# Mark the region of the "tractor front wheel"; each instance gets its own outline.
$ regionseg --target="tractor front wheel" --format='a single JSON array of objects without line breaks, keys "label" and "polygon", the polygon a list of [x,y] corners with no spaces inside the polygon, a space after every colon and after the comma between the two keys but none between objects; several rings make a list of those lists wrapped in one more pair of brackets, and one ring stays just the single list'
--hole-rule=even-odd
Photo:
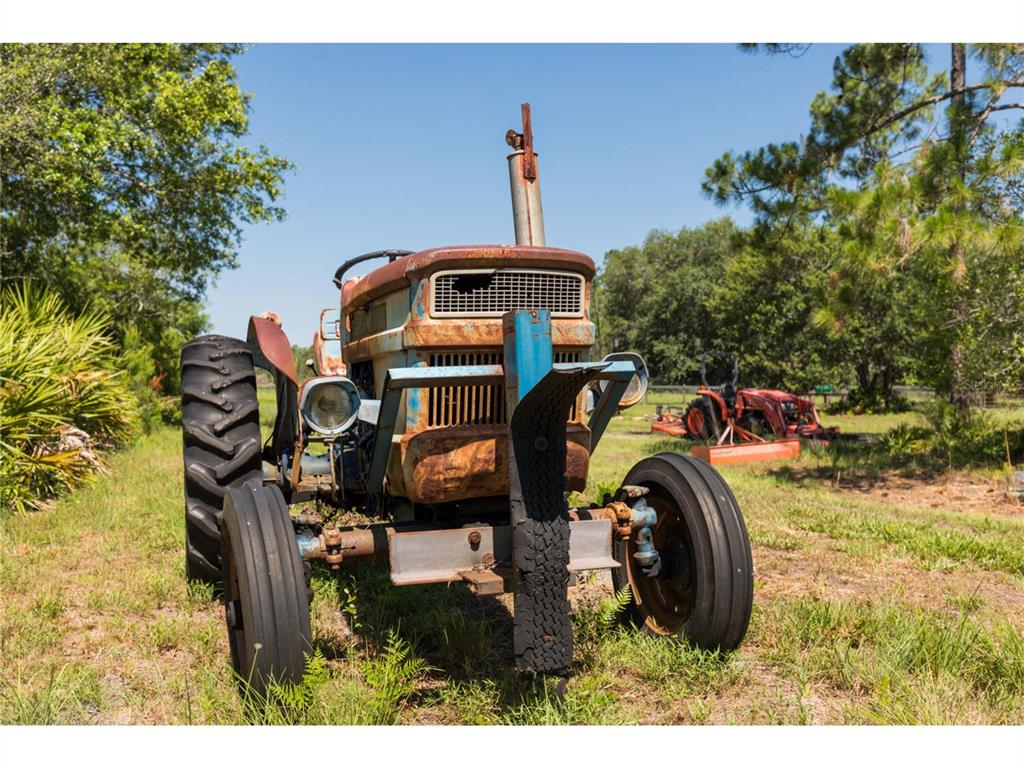
[{"label": "tractor front wheel", "polygon": [[684,415],[683,420],[690,438],[706,440],[717,440],[721,433],[721,422],[714,403],[705,397],[693,400]]},{"label": "tractor front wheel", "polygon": [[227,489],[222,520],[222,554],[225,582],[225,612],[233,665],[243,692],[252,691],[262,697],[271,683],[300,683],[304,668],[304,652],[308,650],[311,632],[308,599],[303,568],[287,506],[279,488],[252,482],[241,487]]},{"label": "tractor front wheel", "polygon": [[729,651],[738,647],[746,632],[751,614],[753,597],[753,564],[749,541],[742,514],[728,485],[714,469],[698,459],[674,453],[662,453],[638,462],[627,475],[623,484],[649,488],[644,501],[657,512],[657,522],[653,529],[653,543],[660,556],[661,567],[652,577],[645,574],[633,556],[637,549],[633,538],[616,543],[615,559],[622,565],[612,573],[616,591],[628,585],[632,594],[630,617],[650,634],[682,637],[699,648]]}]

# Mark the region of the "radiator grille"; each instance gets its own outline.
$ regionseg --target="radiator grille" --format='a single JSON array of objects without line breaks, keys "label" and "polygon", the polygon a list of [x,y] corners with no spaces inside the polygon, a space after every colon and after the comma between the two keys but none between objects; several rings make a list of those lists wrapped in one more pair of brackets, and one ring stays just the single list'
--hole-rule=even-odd
[{"label": "radiator grille", "polygon": [[[428,389],[428,402],[427,425],[431,427],[441,427],[465,425],[493,425],[506,423],[504,386],[498,385],[483,385],[435,387]],[[503,365],[503,353],[498,351],[434,353],[429,356],[429,366]],[[552,354],[555,363],[579,362],[583,359],[580,351],[556,351]],[[577,417],[577,405],[573,403],[567,421],[574,422]]]},{"label": "radiator grille", "polygon": [[519,270],[501,270],[463,270],[438,273],[432,277],[431,315],[439,317],[499,317],[510,310],[523,309],[548,309],[553,317],[583,317],[584,280],[581,275],[560,272]]}]

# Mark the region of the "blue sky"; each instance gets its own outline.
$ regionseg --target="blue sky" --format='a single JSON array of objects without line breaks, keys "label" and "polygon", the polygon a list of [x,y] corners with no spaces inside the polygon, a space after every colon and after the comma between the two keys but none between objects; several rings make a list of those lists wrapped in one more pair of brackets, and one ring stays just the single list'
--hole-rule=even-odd
[{"label": "blue sky", "polygon": [[731,45],[263,45],[254,46],[236,60],[242,90],[253,93],[250,138],[295,162],[296,170],[287,177],[283,204],[289,214],[285,222],[247,227],[239,254],[240,268],[223,273],[208,294],[207,306],[214,332],[244,337],[248,316],[271,308],[279,312],[292,343],[310,344],[320,309],[339,302],[331,277],[340,261],[381,248],[419,249],[458,243],[498,243],[513,241],[504,132],[519,125],[519,103],[531,101],[542,185],[547,243],[589,253],[599,264],[607,250],[639,243],[652,228],[674,230],[728,214],[743,224],[750,219],[746,210],[717,208],[699,192],[704,169],[722,153],[793,138],[808,129],[808,107],[814,94],[828,87],[832,62],[843,46],[817,45],[799,59],[746,54]]}]

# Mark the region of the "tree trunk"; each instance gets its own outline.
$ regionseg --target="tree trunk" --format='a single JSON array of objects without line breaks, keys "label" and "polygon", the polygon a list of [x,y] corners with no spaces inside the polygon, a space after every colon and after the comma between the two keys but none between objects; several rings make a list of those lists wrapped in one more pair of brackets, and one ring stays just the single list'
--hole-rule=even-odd
[{"label": "tree trunk", "polygon": [[[967,316],[965,286],[967,268],[964,245],[958,235],[951,244],[950,255],[953,265],[952,345],[950,359],[949,398],[962,418],[970,419],[970,408],[964,366],[963,331]],[[962,184],[966,179],[967,105],[966,94],[961,93],[952,97],[950,113],[950,138],[955,154],[956,169]],[[954,92],[963,89],[965,85],[965,43],[952,43],[951,48],[950,86]]]}]

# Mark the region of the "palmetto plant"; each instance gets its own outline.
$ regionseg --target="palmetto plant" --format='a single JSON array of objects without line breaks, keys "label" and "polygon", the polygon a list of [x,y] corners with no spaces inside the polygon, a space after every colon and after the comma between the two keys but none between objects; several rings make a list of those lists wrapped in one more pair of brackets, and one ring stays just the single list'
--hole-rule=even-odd
[{"label": "palmetto plant", "polygon": [[108,320],[96,311],[74,316],[54,292],[28,284],[4,289],[0,306],[0,501],[4,510],[23,510],[41,500],[88,480],[103,465],[92,449],[108,447],[130,437],[137,422],[137,404],[120,370],[116,346],[107,332]]}]

